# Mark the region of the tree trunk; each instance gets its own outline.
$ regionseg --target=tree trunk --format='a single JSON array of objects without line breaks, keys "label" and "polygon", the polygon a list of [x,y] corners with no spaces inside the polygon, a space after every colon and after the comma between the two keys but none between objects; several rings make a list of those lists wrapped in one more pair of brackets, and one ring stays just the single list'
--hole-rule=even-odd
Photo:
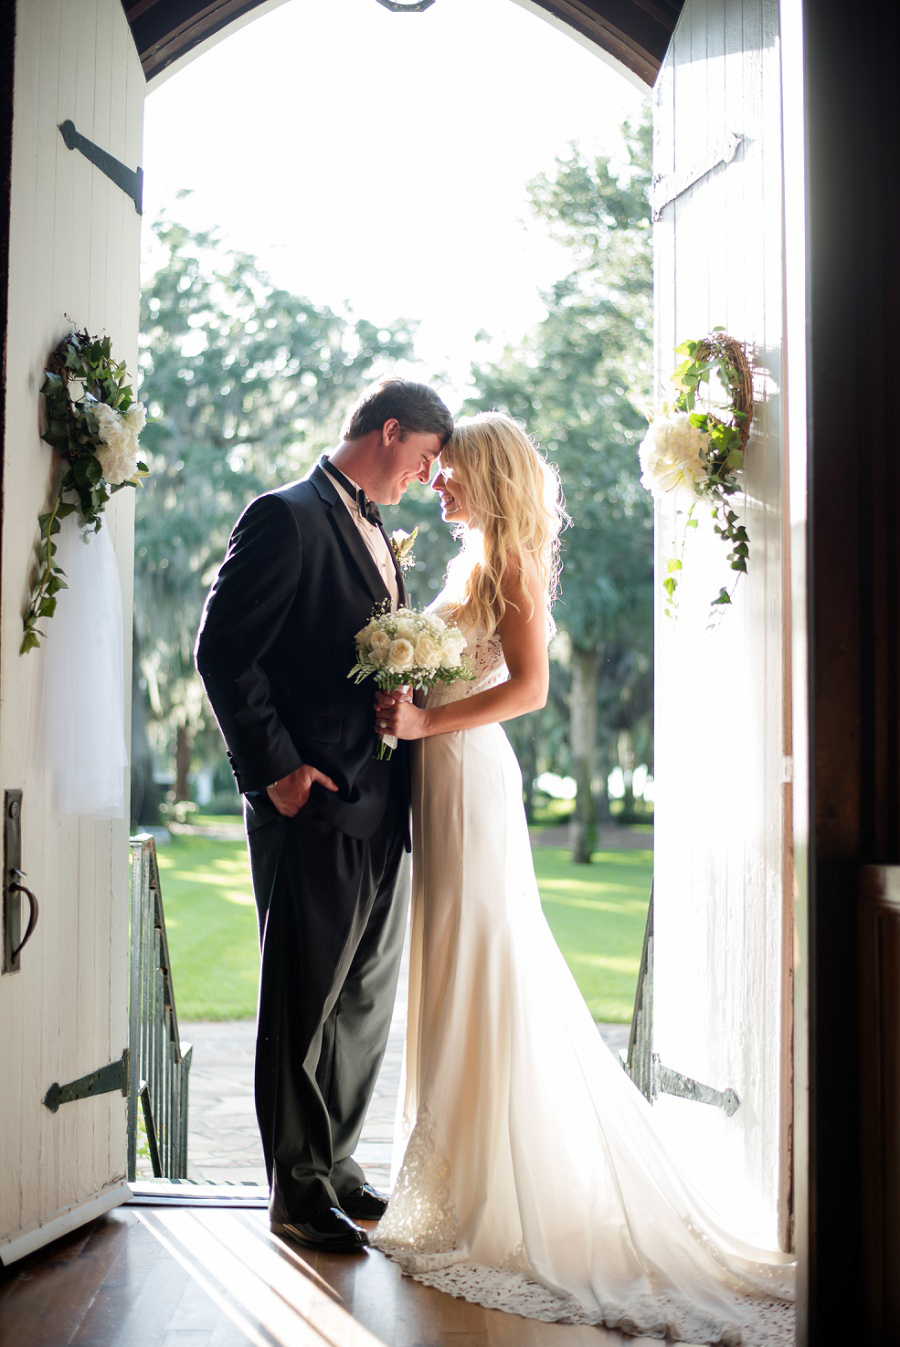
[{"label": "tree trunk", "polygon": [[590,863],[596,843],[597,824],[593,782],[595,774],[597,717],[596,711],[598,666],[596,647],[584,648],[574,647],[572,654],[572,682],[570,696],[570,731],[572,760],[577,789],[575,809],[571,831],[572,860],[577,863]]},{"label": "tree trunk", "polygon": [[131,826],[134,830],[139,824],[154,825],[159,823],[158,801],[154,777],[154,759],[147,732],[146,691],[141,679],[139,637],[133,631],[131,742]]},{"label": "tree trunk", "polygon": [[529,824],[533,821],[534,795],[534,782],[538,772],[538,745],[540,733],[541,712],[537,711],[526,718],[525,733],[522,739],[520,762],[523,775],[523,795],[526,818]]},{"label": "tree trunk", "polygon": [[176,771],[174,790],[176,801],[186,801],[190,799],[190,788],[189,777],[192,755],[192,737],[186,725],[179,724],[176,729],[175,767]]},{"label": "tree trunk", "polygon": [[603,758],[600,763],[593,794],[596,822],[598,829],[602,829],[603,825],[610,823],[612,817],[608,787],[609,769]]},{"label": "tree trunk", "polygon": [[528,823],[532,823],[534,788],[534,780],[537,775],[538,751],[537,747],[540,730],[540,711],[506,723],[505,729],[522,772],[524,809]]},{"label": "tree trunk", "polygon": [[634,741],[630,731],[626,729],[620,732],[618,739],[618,760],[623,774],[624,786],[623,809],[623,821],[630,821],[634,819],[635,813],[635,801],[633,785],[633,775],[635,763]]}]

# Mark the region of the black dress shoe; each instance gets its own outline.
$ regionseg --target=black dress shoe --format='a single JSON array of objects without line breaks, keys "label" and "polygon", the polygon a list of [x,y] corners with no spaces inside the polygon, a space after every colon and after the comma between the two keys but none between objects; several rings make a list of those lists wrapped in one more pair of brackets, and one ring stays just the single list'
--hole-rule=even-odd
[{"label": "black dress shoe", "polygon": [[350,1192],[340,1199],[342,1209],[349,1216],[356,1219],[379,1220],[386,1212],[388,1205],[388,1199],[367,1183]]},{"label": "black dress shoe", "polygon": [[367,1233],[355,1224],[343,1211],[332,1206],[307,1221],[281,1222],[270,1220],[270,1229],[272,1233],[289,1239],[305,1247],[324,1252],[357,1252],[369,1244]]}]

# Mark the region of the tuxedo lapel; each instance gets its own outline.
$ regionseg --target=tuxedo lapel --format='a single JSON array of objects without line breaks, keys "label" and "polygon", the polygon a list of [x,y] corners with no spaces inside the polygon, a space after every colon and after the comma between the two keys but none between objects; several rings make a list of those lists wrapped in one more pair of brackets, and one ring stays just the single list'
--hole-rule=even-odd
[{"label": "tuxedo lapel", "polygon": [[327,508],[331,523],[335,527],[352,559],[363,577],[376,603],[380,603],[390,597],[381,573],[350,513],[340,496],[332,480],[324,470],[317,465],[310,474],[310,479]]}]

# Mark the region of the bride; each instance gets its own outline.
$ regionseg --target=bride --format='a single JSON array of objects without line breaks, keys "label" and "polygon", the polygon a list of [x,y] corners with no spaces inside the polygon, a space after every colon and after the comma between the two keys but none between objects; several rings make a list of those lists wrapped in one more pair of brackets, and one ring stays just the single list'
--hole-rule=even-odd
[{"label": "bride", "polygon": [[390,1203],[372,1242],[418,1280],[476,1303],[543,1320],[606,1325],[626,1332],[698,1343],[787,1343],[793,1340],[792,1295],[794,1264],[788,1255],[751,1248],[719,1228],[670,1160],[656,1132],[652,1110],[603,1043],[542,915],[522,803],[521,773],[500,722],[542,706],[547,696],[549,612],[558,573],[558,536],[563,517],[557,476],[512,419],[490,412],[461,423],[443,451],[434,489],[440,493],[442,517],[461,535],[462,547],[432,610],[463,627],[475,668],[474,682],[437,685],[421,707],[378,693],[377,721],[414,745],[414,870],[403,1140],[406,1144]]}]

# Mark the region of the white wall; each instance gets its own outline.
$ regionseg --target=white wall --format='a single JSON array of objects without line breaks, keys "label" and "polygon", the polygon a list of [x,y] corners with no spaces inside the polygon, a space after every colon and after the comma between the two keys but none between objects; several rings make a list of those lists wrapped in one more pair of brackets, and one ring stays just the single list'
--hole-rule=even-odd
[{"label": "white wall", "polygon": [[[57,815],[53,786],[35,753],[36,725],[44,651],[18,656],[36,542],[36,515],[46,507],[57,466],[51,451],[39,438],[40,390],[45,359],[73,324],[112,337],[113,353],[136,372],[139,295],[140,219],[131,200],[79,153],[66,149],[57,125],[68,118],[89,138],[134,169],[140,162],[144,81],[120,0],[18,0],[16,36],[5,439],[3,466],[2,585],[0,593],[0,789],[23,788],[23,866],[42,906],[37,931],[22,955],[22,971],[0,978],[0,1041],[4,1066],[0,1108],[0,1254],[8,1262],[38,1224],[79,1220],[66,1210],[99,1193],[109,1201],[125,1170],[125,1101],[118,1093],[64,1105],[55,1116],[40,1103],[52,1082],[64,1083],[119,1058],[127,1042],[128,812],[115,822]],[[133,500],[130,492],[120,492],[107,510],[106,523],[116,547],[125,597],[125,639],[121,653],[123,674],[130,666],[130,595],[133,546]],[[104,711],[84,688],[84,709],[101,737],[109,734]],[[48,643],[54,640],[53,622],[46,625]]]},{"label": "white wall", "polygon": [[[674,345],[720,325],[751,349],[757,406],[746,461],[746,496],[737,499],[751,539],[750,571],[715,631],[707,632],[708,601],[735,577],[724,564],[725,546],[708,525],[708,509],[697,507],[702,524],[688,539],[678,622],[657,611],[656,625],[656,792],[654,1048],[666,1065],[715,1088],[734,1087],[743,1104],[731,1120],[719,1109],[662,1096],[657,1107],[672,1142],[732,1227],[770,1242],[787,1237],[790,990],[787,969],[791,921],[789,655],[787,464],[783,420],[782,144],[777,0],[688,0],[657,83],[655,173],[665,175],[700,164],[730,131],[747,138],[733,163],[710,173],[666,208],[656,228],[657,370],[661,391],[677,361]],[[662,508],[657,517],[657,590],[670,552],[674,519]]]}]

